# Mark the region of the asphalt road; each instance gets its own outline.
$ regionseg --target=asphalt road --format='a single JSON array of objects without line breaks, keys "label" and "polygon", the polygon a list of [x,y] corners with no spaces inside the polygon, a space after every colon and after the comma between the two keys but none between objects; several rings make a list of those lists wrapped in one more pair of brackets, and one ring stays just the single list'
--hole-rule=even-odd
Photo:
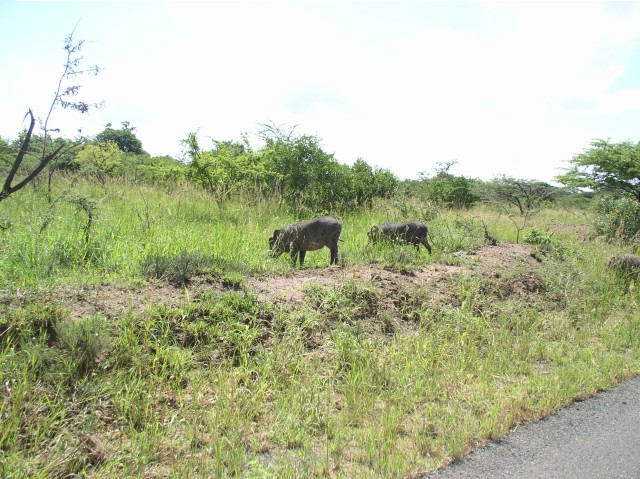
[{"label": "asphalt road", "polygon": [[537,422],[520,428],[503,440],[491,443],[434,474],[423,476],[424,479],[484,478],[553,479],[640,478],[640,376],[620,384],[613,390],[603,392],[589,399],[575,403],[553,415]]}]

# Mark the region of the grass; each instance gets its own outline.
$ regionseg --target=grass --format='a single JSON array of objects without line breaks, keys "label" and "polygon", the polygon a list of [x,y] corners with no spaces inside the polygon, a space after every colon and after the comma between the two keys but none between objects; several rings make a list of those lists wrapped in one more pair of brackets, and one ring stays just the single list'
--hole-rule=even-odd
[{"label": "grass", "polygon": [[[640,371],[640,324],[637,288],[602,267],[617,247],[577,239],[565,230],[542,248],[536,243],[540,268],[524,266],[490,275],[450,274],[441,286],[448,301],[432,303],[434,292],[429,285],[350,280],[329,286],[307,282],[298,306],[258,299],[243,283],[243,277],[277,275],[291,271],[288,258],[271,259],[266,253],[266,240],[275,228],[294,220],[274,204],[241,205],[230,203],[221,211],[200,192],[183,188],[167,192],[145,187],[135,189],[114,182],[106,190],[86,186],[85,195],[100,198],[87,242],[83,212],[62,201],[52,214],[37,191],[11,198],[2,215],[12,217],[12,227],[2,233],[1,282],[5,290],[0,326],[0,477],[181,477],[398,477],[435,469],[491,439],[502,437],[515,425],[539,418],[576,399],[586,397]],[[509,221],[482,207],[466,212],[444,212],[429,222],[435,254],[417,253],[413,247],[386,248],[368,245],[366,233],[372,224],[401,217],[392,204],[343,216],[342,262],[353,267],[375,264],[408,274],[426,265],[463,264],[461,251],[472,252],[482,244],[482,219],[503,243],[515,240]],[[179,305],[149,304],[146,310],[130,308],[118,316],[99,314],[76,319],[56,298],[56,291],[74,284],[130,284],[150,280],[171,282],[188,291],[190,276],[199,271],[238,284],[236,290],[185,295]],[[542,233],[557,224],[579,223],[580,216],[552,210],[540,214],[533,225]],[[327,267],[329,252],[309,253],[306,268]],[[427,214],[416,205],[412,215]]]},{"label": "grass", "polygon": [[[0,236],[0,288],[29,288],[74,283],[101,283],[105,281],[128,281],[142,276],[147,278],[173,276],[179,284],[184,273],[189,273],[189,261],[194,268],[209,268],[229,274],[267,274],[287,271],[289,267],[287,255],[275,261],[267,254],[269,237],[276,228],[296,220],[274,202],[259,202],[255,204],[228,203],[220,210],[203,192],[184,186],[167,192],[150,186],[135,186],[114,182],[105,189],[92,184],[83,184],[82,195],[66,196],[49,206],[45,194],[33,189],[12,197],[0,205],[2,217],[11,218],[11,227]],[[390,219],[401,219],[401,213],[390,204],[381,204],[370,210],[356,211],[340,217],[343,223],[343,233],[340,248],[340,262],[345,265],[361,264],[371,262],[424,263],[424,251],[417,256],[410,247],[393,249],[370,246],[366,232],[375,224]],[[481,225],[476,219],[438,218],[430,224],[436,252],[449,252],[472,247],[481,242],[482,236],[470,243],[470,231],[481,231]],[[328,253],[323,251],[308,255],[306,262],[310,267],[326,266]],[[77,197],[88,198],[94,206],[90,228],[86,212],[77,206]],[[416,208],[415,215],[425,215]],[[186,271],[179,271],[181,265],[187,267]]]}]

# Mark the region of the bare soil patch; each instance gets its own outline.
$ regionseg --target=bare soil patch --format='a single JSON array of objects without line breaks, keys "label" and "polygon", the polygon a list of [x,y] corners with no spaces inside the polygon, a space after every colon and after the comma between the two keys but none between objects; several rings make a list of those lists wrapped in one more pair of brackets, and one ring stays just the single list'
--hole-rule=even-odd
[{"label": "bare soil patch", "polygon": [[439,285],[446,279],[459,275],[489,277],[493,278],[504,275],[508,271],[520,270],[524,266],[529,269],[540,268],[540,264],[530,255],[531,247],[512,244],[502,244],[498,246],[487,246],[472,254],[462,253],[453,257],[449,264],[441,263],[429,263],[424,266],[405,271],[376,264],[343,268],[338,267],[316,268],[295,271],[279,276],[246,278],[247,290],[257,294],[259,300],[266,300],[276,303],[294,304],[302,299],[304,286],[311,283],[330,288],[352,280],[375,283],[382,291],[394,290],[398,284],[416,287],[426,287],[433,292],[435,301],[440,294],[446,300],[446,291],[440,291]]},{"label": "bare soil patch", "polygon": [[[329,289],[339,286],[351,280],[370,283],[376,286],[389,301],[402,294],[402,290],[420,288],[428,293],[430,303],[434,305],[456,301],[447,288],[448,281],[458,276],[490,278],[497,289],[491,293],[501,296],[521,295],[525,300],[527,295],[537,293],[539,288],[536,271],[544,267],[531,256],[531,247],[526,245],[501,243],[497,246],[486,246],[472,253],[454,254],[446,263],[428,263],[421,267],[404,270],[374,264],[345,267],[305,268],[274,276],[248,276],[243,279],[243,285],[231,284],[215,276],[201,275],[192,278],[187,288],[177,287],[162,281],[152,281],[143,286],[127,287],[104,284],[47,294],[46,300],[54,301],[69,310],[71,317],[76,319],[95,314],[99,314],[114,318],[129,312],[140,314],[151,306],[162,304],[174,306],[186,301],[197,299],[199,295],[213,291],[218,292],[242,289],[257,296],[258,300],[281,305],[288,309],[295,309],[297,304],[303,300],[305,285],[316,284]],[[36,298],[20,296],[5,299],[5,303],[23,303]]]}]

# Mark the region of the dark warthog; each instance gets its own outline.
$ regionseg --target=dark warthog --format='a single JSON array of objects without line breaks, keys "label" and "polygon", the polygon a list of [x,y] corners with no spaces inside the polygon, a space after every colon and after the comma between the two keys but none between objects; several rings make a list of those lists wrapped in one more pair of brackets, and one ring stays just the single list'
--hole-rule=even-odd
[{"label": "dark warthog", "polygon": [[299,252],[300,260],[300,265],[302,266],[307,251],[312,251],[320,249],[326,246],[331,250],[330,264],[338,264],[338,243],[342,227],[341,223],[333,217],[325,216],[313,220],[293,224],[274,231],[273,235],[269,240],[269,246],[274,256],[278,256],[284,252],[290,252],[293,265],[295,265]]},{"label": "dark warthog", "polygon": [[633,278],[637,278],[640,274],[640,256],[630,255],[625,255],[621,256],[614,256],[610,259],[608,264],[609,268],[616,270],[623,274]]},{"label": "dark warthog", "polygon": [[432,249],[428,241],[428,229],[425,224],[418,222],[405,222],[403,223],[386,223],[375,226],[368,233],[370,239],[375,242],[381,239],[394,242],[403,242],[415,245],[418,250],[421,243],[431,255]]}]

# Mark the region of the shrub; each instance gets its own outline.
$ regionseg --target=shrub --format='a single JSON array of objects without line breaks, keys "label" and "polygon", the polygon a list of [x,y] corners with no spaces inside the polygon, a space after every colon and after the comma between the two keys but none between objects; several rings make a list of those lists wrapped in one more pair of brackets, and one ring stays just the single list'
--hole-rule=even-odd
[{"label": "shrub", "polygon": [[640,202],[628,196],[618,197],[607,195],[597,199],[594,206],[596,212],[594,224],[598,235],[603,236],[608,240],[618,239],[624,241],[630,241],[636,237],[640,231]]},{"label": "shrub", "polygon": [[564,242],[553,237],[553,231],[542,231],[534,227],[524,236],[523,241],[528,244],[536,246],[536,250],[533,255],[536,259],[540,259],[539,254],[546,256],[551,256],[557,259],[566,259],[567,256],[576,254],[576,251]]}]

